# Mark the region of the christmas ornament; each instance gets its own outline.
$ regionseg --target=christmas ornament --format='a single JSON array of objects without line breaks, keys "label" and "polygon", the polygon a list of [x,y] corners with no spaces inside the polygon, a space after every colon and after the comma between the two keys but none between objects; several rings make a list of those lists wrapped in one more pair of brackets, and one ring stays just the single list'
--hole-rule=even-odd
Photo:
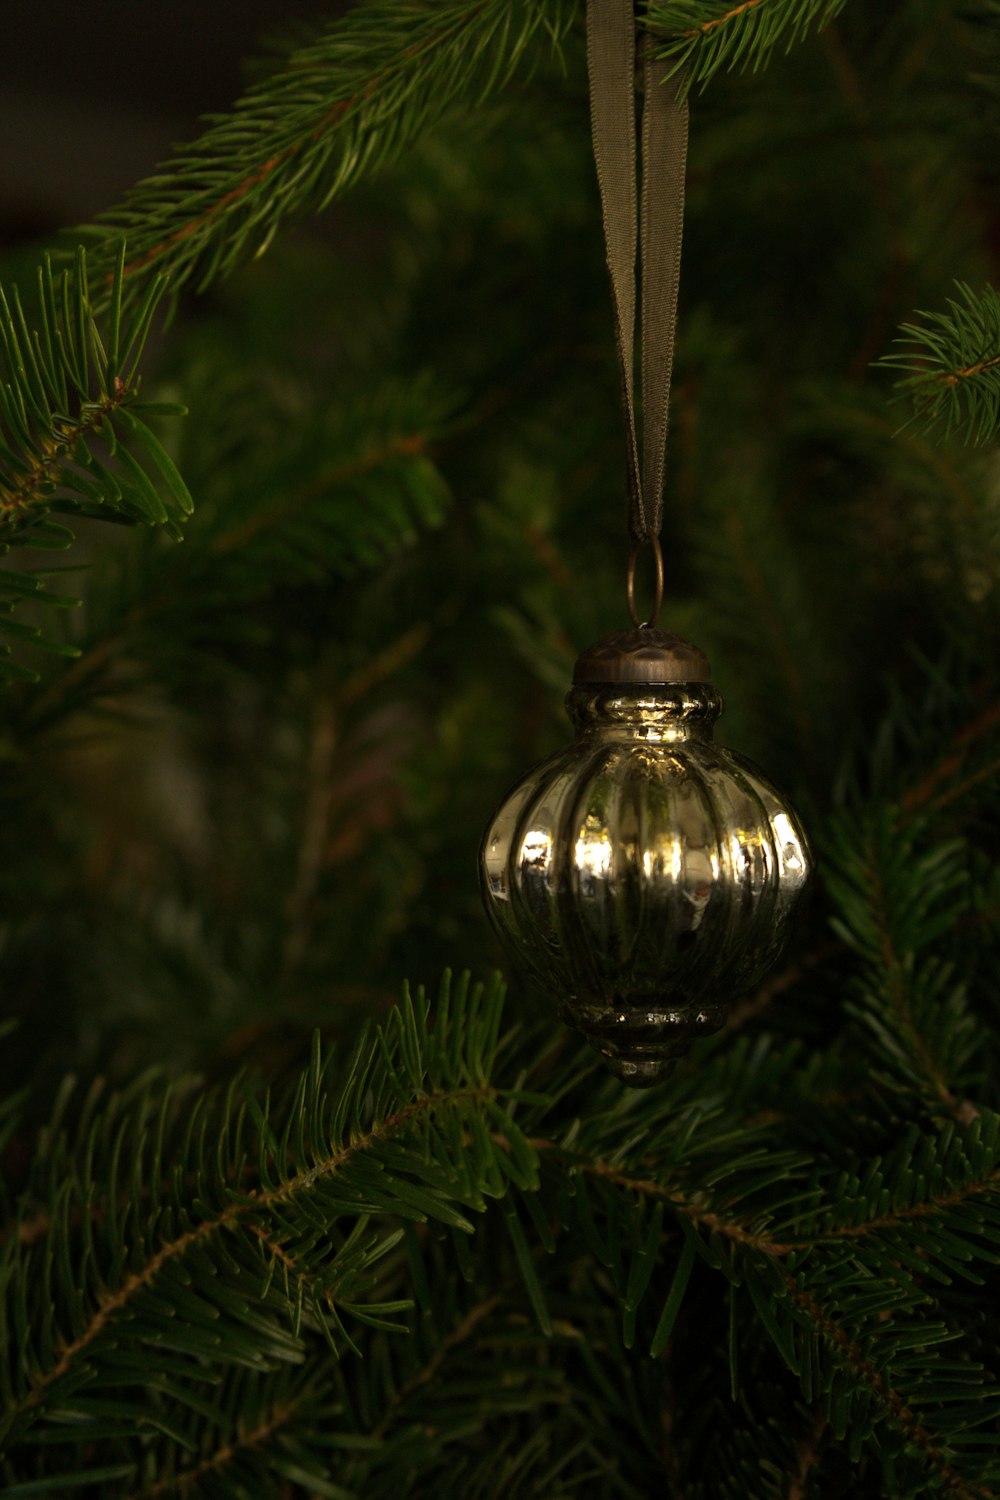
[{"label": "christmas ornament", "polygon": [[[683,212],[688,109],[678,82],[669,79],[648,38],[644,49],[643,170],[641,211],[637,201],[635,90],[636,39],[632,0],[588,0],[587,23],[592,128],[613,299],[625,422],[628,519],[632,540],[626,587],[633,628],[608,635],[578,657],[567,705],[577,736],[567,748],[530,771],[506,798],[487,829],[480,856],[486,908],[501,938],[554,993],[562,1018],[583,1032],[624,1082],[642,1087],[660,1079],[696,1037],[720,1028],[729,1002],[758,981],[777,957],[809,873],[808,842],[793,811],[752,763],[712,742],[713,725],[723,708],[703,652],[655,626],[663,597],[663,561],[659,541]],[[649,619],[640,623],[634,596],[636,563],[641,546],[650,545],[656,566],[656,599]],[[637,248],[642,266],[642,450],[637,439],[634,380]]]},{"label": "christmas ornament", "polygon": [[793,811],[751,762],[712,743],[713,724],[723,708],[703,653],[680,638],[647,626],[608,635],[579,657],[566,706],[577,733],[573,743],[529,772],[507,797],[487,830],[482,852],[483,887],[488,910],[500,935],[557,997],[559,1014],[606,1056],[613,1071],[627,1083],[642,1086],[659,1080],[694,1039],[722,1026],[728,1002],[761,979],[779,952],[808,872],[807,840]]}]

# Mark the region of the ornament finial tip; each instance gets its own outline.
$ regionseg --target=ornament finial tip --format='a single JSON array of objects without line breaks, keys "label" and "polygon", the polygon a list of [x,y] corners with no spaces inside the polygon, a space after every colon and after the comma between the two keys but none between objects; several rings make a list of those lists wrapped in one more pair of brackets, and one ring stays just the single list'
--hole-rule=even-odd
[{"label": "ornament finial tip", "polygon": [[603,1053],[610,1071],[624,1083],[632,1088],[648,1088],[665,1081],[672,1073],[676,1065],[676,1059],[667,1057],[630,1058],[618,1055]]}]

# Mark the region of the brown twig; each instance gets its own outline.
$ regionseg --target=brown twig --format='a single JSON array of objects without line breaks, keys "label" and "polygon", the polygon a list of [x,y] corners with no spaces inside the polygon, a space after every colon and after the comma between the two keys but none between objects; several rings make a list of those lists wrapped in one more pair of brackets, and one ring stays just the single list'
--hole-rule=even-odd
[{"label": "brown twig", "polygon": [[120,377],[116,377],[112,391],[105,394],[99,402],[88,404],[88,409],[76,422],[62,426],[59,438],[49,438],[40,443],[41,454],[30,464],[16,484],[11,487],[0,488],[0,518],[5,518],[24,511],[32,502],[40,500],[40,486],[56,482],[62,461],[82,439],[98,429],[106,418],[125,404],[129,396],[134,394]]},{"label": "brown twig", "polygon": [[1000,354],[977,362],[969,366],[952,371],[944,372],[938,372],[935,377],[937,382],[952,387],[956,386],[963,380],[974,377],[986,371],[1000,366]]},{"label": "brown twig", "polygon": [[743,14],[756,8],[766,0],[741,0],[743,1],[723,14],[686,31],[680,34],[686,36],[694,36],[705,35],[727,24]]},{"label": "brown twig", "polygon": [[431,627],[425,622],[420,621],[410,627],[394,640],[364,663],[361,667],[345,680],[338,692],[338,701],[343,706],[347,706],[366,696],[372,688],[380,685],[416,658],[427,644],[431,636]]},{"label": "brown twig", "polygon": [[321,691],[316,703],[310,739],[301,835],[295,878],[286,902],[286,935],[280,988],[286,987],[292,975],[296,972],[307,949],[313,925],[312,916],[313,901],[324,864],[324,855],[334,794],[334,763],[337,746],[337,716],[332,694]]}]

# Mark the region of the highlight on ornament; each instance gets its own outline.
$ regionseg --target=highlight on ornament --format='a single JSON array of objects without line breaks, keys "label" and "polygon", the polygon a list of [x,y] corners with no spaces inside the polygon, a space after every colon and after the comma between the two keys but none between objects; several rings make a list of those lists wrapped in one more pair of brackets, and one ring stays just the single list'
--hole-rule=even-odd
[{"label": "highlight on ornament", "polygon": [[807,839],[794,810],[751,761],[713,743],[713,726],[723,708],[703,652],[675,635],[645,626],[608,635],[578,657],[566,705],[577,735],[567,747],[531,770],[509,793],[490,822],[481,849],[481,882],[487,910],[502,941],[519,961],[555,995],[560,1016],[605,1056],[613,1072],[627,1084],[643,1087],[663,1079],[695,1039],[723,1026],[729,1004],[762,979],[779,955],[811,871]]}]

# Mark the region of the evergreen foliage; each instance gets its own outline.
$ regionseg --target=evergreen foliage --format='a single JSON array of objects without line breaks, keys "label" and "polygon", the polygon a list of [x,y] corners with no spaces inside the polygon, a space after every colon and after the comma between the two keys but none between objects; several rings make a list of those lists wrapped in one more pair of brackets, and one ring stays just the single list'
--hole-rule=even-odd
[{"label": "evergreen foliage", "polygon": [[200,289],[250,256],[262,254],[276,233],[296,219],[322,210],[335,195],[394,157],[460,97],[480,102],[506,83],[530,53],[538,34],[556,46],[567,26],[569,10],[562,0],[458,0],[429,8],[409,0],[377,0],[353,10],[305,44],[290,48],[286,57],[192,144],[92,229],[104,245],[126,237],[131,247],[125,273],[132,279],[151,268],[168,272],[176,289],[192,279]]},{"label": "evergreen foliage", "polygon": [[[421,6],[373,0],[282,51],[235,109],[96,227],[87,253],[0,303],[0,534],[22,656],[6,656],[0,778],[0,1488],[10,1497],[610,1497],[697,1500],[987,1500],[1000,1491],[996,1274],[1000,1250],[1000,1091],[997,590],[995,296],[964,291],[943,317],[910,313],[998,277],[982,189],[994,168],[995,108],[975,81],[995,41],[995,4],[656,3],[645,20],[697,85],[666,512],[669,625],[707,647],[728,703],[719,737],[759,759],[802,807],[819,856],[819,884],[791,954],[656,1091],[624,1091],[519,974],[473,983],[497,961],[475,890],[475,849],[492,800],[567,733],[560,707],[575,651],[622,619],[621,430],[586,104],[581,7],[548,0]],[[53,610],[65,587],[13,549],[67,546],[76,610]],[[901,430],[891,383],[873,362],[902,364],[919,416]],[[159,303],[180,291],[169,331],[139,359]],[[277,235],[341,194],[332,223]],[[445,972],[440,987],[399,991],[400,976]],[[900,323],[913,353],[891,352]]]},{"label": "evergreen foliage", "polygon": [[678,67],[686,69],[691,82],[706,83],[718,69],[745,67],[756,69],[765,65],[772,50],[781,43],[790,48],[812,28],[820,28],[839,14],[847,0],[743,0],[735,4],[728,0],[652,0],[645,19],[654,36],[662,33],[666,40],[662,55],[676,58]]},{"label": "evergreen foliage", "polygon": [[[38,272],[37,322],[30,328],[16,287],[7,295],[0,288],[0,346],[7,378],[0,386],[0,557],[17,547],[38,551],[66,550],[73,543],[73,531],[52,513],[169,525],[179,537],[181,521],[193,508],[189,491],[168,453],[143,417],[182,414],[179,404],[139,400],[139,363],[164,282],[156,277],[127,324],[122,321],[124,245],[118,251],[111,284],[109,309],[103,333],[92,313],[85,254],[79,250],[73,269],[55,275],[47,259]],[[0,570],[0,633],[54,653],[77,655],[76,647],[44,633],[40,626],[11,618],[18,605],[30,603],[60,608],[80,602],[54,590],[47,579],[55,569],[13,570]],[[0,680],[38,681],[38,673],[13,659],[11,644],[0,645]]]},{"label": "evergreen foliage", "polygon": [[909,372],[899,383],[913,401],[915,414],[926,426],[943,428],[946,433],[963,432],[969,441],[985,443],[995,436],[1000,423],[1000,297],[990,286],[978,297],[968,285],[958,284],[959,297],[948,299],[948,313],[923,312],[923,323],[904,323],[901,341],[909,345],[904,351],[883,357],[883,364]]}]

